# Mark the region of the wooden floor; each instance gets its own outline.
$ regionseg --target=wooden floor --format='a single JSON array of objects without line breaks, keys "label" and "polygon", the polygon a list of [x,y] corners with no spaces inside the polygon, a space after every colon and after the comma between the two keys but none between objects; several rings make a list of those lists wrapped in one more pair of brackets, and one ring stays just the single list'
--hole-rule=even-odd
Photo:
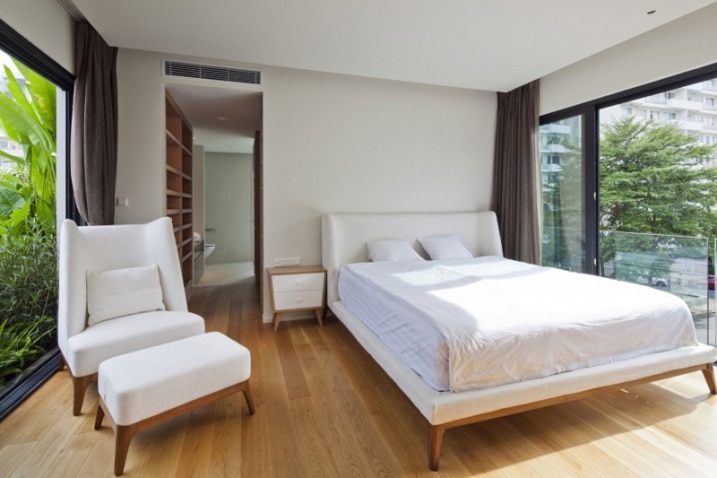
[{"label": "wooden floor", "polygon": [[[252,354],[252,387],[257,414],[250,416],[240,393],[136,435],[129,449],[125,477],[400,477],[407,476],[446,477],[494,476],[675,477],[717,476],[717,398],[710,396],[700,372],[580,401],[446,431],[439,473],[428,471],[426,456],[427,425],[424,419],[336,319],[329,318],[322,328],[314,320],[285,322],[275,334],[270,324],[262,324],[252,284],[194,288],[190,294],[190,309],[206,317],[208,331],[222,331],[247,346]],[[71,415],[71,383],[66,371],[58,373],[0,424],[0,477],[112,477],[114,435],[109,427],[93,430],[94,411],[97,405],[96,386],[89,389],[80,418]]]}]

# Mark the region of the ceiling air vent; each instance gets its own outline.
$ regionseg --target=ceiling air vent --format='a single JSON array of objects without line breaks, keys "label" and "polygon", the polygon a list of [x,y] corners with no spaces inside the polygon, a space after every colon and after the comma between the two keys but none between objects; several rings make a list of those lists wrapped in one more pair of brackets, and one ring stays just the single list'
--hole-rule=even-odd
[{"label": "ceiling air vent", "polygon": [[165,61],[164,68],[164,75],[171,76],[205,79],[237,83],[261,85],[261,71],[241,69],[191,63],[174,61]]}]

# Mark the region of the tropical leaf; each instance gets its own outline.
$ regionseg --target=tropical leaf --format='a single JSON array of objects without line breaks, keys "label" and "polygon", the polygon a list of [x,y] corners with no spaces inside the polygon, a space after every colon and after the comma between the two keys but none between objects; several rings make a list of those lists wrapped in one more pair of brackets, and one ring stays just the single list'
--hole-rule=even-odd
[{"label": "tropical leaf", "polygon": [[4,68],[7,80],[7,87],[10,97],[16,102],[29,114],[34,115],[34,109],[26,95],[24,90],[12,71],[7,65]]},{"label": "tropical leaf", "polygon": [[0,150],[0,157],[10,160],[14,162],[19,165],[23,165],[25,161],[26,160],[22,157],[13,155],[3,150]]},{"label": "tropical leaf", "polygon": [[27,222],[30,217],[30,202],[24,202],[22,206],[13,210],[9,217],[7,224],[11,230],[17,230],[22,228]]},{"label": "tropical leaf", "polygon": [[51,132],[51,136],[55,137],[56,113],[56,99],[57,87],[41,75],[13,58],[13,62],[26,80],[26,86],[32,97],[32,103],[37,113],[41,123]]},{"label": "tropical leaf", "polygon": [[[52,148],[53,143],[48,137],[47,133],[34,117],[24,110],[22,106],[8,96],[0,94],[0,118],[2,116],[3,128],[10,139],[21,144],[37,145],[46,149]],[[10,123],[11,127],[7,126]]]},{"label": "tropical leaf", "polygon": [[[48,128],[42,121],[42,117],[40,111],[35,105],[36,101],[31,102],[26,95],[24,90],[10,69],[6,65],[5,70],[8,80],[7,88],[11,95],[4,95],[13,100],[21,109],[24,113],[25,117],[25,121],[33,126],[31,131],[10,119],[12,125],[19,134],[26,133],[33,144],[48,149],[54,150],[54,114],[53,117],[53,124]],[[26,81],[26,87],[31,94],[32,92],[32,85]],[[37,83],[42,80],[48,82],[38,75]]]},{"label": "tropical leaf", "polygon": [[0,217],[5,218],[9,218],[14,210],[22,207],[26,200],[19,194],[17,192],[10,189],[0,188]]}]

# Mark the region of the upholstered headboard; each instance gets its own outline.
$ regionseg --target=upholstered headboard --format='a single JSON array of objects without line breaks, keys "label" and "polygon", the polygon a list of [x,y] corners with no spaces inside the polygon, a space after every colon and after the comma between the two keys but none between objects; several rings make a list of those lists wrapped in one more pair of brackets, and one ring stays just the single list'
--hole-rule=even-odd
[{"label": "upholstered headboard", "polygon": [[365,244],[370,240],[385,239],[404,239],[410,242],[419,253],[426,257],[417,239],[422,236],[449,234],[456,235],[474,256],[494,255],[503,256],[496,215],[491,211],[479,212],[419,213],[329,213],[322,216],[322,262],[327,271],[327,302],[329,306],[338,299],[338,276],[340,268],[345,264],[369,261]]}]

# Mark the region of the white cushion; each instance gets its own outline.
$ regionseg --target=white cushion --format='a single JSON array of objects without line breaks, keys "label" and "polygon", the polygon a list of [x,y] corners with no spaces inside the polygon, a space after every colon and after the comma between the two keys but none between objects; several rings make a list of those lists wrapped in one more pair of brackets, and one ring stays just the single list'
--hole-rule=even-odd
[{"label": "white cushion", "polygon": [[385,261],[399,261],[424,260],[413,248],[406,240],[376,240],[367,242],[368,255],[369,259],[374,262]]},{"label": "white cushion", "polygon": [[418,239],[421,245],[432,260],[467,258],[473,258],[472,254],[468,251],[457,236],[453,235],[439,235],[437,236],[429,236]]},{"label": "white cushion", "polygon": [[202,317],[194,313],[178,311],[154,311],[130,315],[117,320],[107,320],[87,328],[83,332],[70,337],[66,348],[63,352],[68,366],[74,376],[79,377],[96,373],[102,361],[115,356],[205,333],[205,323]]},{"label": "white cushion", "polygon": [[92,325],[107,320],[133,314],[157,310],[165,310],[158,266],[154,264],[149,266],[118,269],[98,272],[87,272],[87,294],[88,324]]}]

